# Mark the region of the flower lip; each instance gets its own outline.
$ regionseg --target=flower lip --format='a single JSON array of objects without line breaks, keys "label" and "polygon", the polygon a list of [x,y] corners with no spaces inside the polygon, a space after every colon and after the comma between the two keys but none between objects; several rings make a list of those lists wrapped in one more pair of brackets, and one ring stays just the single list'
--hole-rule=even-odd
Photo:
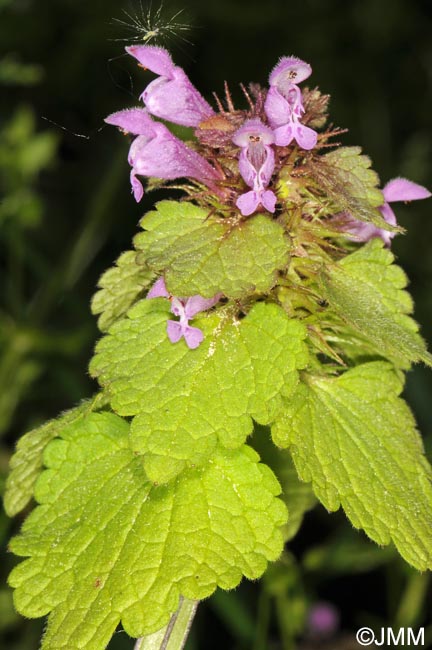
[{"label": "flower lip", "polygon": [[312,69],[310,65],[297,57],[292,56],[290,57],[282,57],[273,69],[269,78],[269,82],[271,86],[277,86],[279,90],[283,92],[289,89],[289,85],[300,83],[309,77],[312,73]]},{"label": "flower lip", "polygon": [[255,212],[260,205],[270,212],[274,214],[277,198],[273,191],[263,189],[259,191],[252,190],[241,195],[237,198],[236,204],[243,216],[249,216]]},{"label": "flower lip", "polygon": [[317,140],[317,133],[312,129],[300,123],[298,120],[294,119],[286,124],[275,129],[276,144],[279,146],[288,146],[294,139],[300,147],[306,150],[311,150],[316,146]]},{"label": "flower lip", "polygon": [[254,118],[246,121],[233,135],[232,140],[238,147],[246,147],[253,143],[260,142],[265,145],[269,145],[274,143],[274,134],[272,129],[266,125],[258,118]]}]

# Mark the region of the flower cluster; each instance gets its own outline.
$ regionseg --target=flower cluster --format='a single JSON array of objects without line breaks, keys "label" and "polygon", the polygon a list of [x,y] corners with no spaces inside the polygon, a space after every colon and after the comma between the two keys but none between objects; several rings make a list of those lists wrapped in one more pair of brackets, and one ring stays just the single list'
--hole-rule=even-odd
[{"label": "flower cluster", "polygon": [[[294,141],[301,150],[309,151],[317,147],[318,133],[304,123],[305,109],[303,95],[299,85],[312,74],[312,66],[296,57],[282,57],[269,75],[269,89],[257,92],[254,105],[246,92],[251,105],[251,111],[236,111],[228,95],[229,111],[225,111],[219,101],[217,114],[193,85],[183,70],[174,64],[168,51],[163,48],[149,45],[132,45],[125,50],[138,61],[140,66],[153,72],[158,76],[147,85],[140,97],[146,107],[127,109],[111,114],[105,121],[120,128],[124,132],[137,136],[130,147],[131,185],[136,200],[140,201],[143,195],[143,187],[137,176],[155,177],[164,180],[188,178],[205,186],[224,203],[238,208],[243,216],[248,216],[262,208],[274,214],[278,199],[272,186],[276,187],[275,170],[282,165],[287,154],[286,148]],[[396,225],[396,218],[388,202],[427,198],[430,194],[427,189],[405,179],[395,179],[387,184],[383,190],[385,201],[380,210],[385,220],[392,225]],[[394,233],[358,221],[346,214],[347,220],[344,231],[360,242],[379,236],[389,245]],[[171,133],[168,127],[152,118],[152,116],[187,127],[195,128],[196,141],[193,148]],[[250,190],[245,192],[243,182]]]},{"label": "flower cluster", "polygon": [[[163,48],[147,45],[134,45],[126,48],[127,52],[139,62],[140,66],[156,75],[139,96],[144,105],[112,113],[105,121],[134,136],[129,152],[132,191],[137,202],[141,200],[144,190],[139,177],[155,177],[162,180],[188,179],[189,183],[185,188],[197,201],[209,206],[222,218],[240,213],[242,217],[248,217],[258,211],[267,211],[290,223],[289,215],[294,213],[299,225],[307,230],[305,238],[293,247],[292,256],[306,257],[310,246],[320,249],[327,246],[326,237],[343,235],[348,241],[366,242],[374,237],[381,237],[388,247],[395,233],[356,219],[355,210],[340,212],[344,202],[338,202],[339,196],[350,195],[349,178],[345,188],[344,165],[330,160],[318,150],[329,145],[328,138],[342,131],[329,129],[319,136],[315,129],[325,125],[328,98],[317,90],[300,89],[300,84],[310,77],[312,69],[309,64],[294,56],[282,57],[271,72],[267,89],[254,84],[243,90],[249,106],[247,110],[235,110],[228,88],[225,88],[225,106],[216,95],[217,112],[193,85],[183,70],[175,65],[168,51]],[[188,324],[196,314],[211,308],[220,300],[221,293],[208,300],[198,295],[180,298],[169,294],[162,276],[149,292],[147,298],[164,297],[170,300],[172,313],[180,320],[168,320],[167,331],[170,342],[175,343],[183,339],[189,348],[197,348],[204,338],[201,330]],[[390,206],[390,202],[423,199],[431,195],[427,189],[404,178],[396,178],[383,188],[384,203],[379,207],[383,220],[392,226],[396,225],[396,218]],[[187,142],[174,135],[160,119],[195,130]],[[336,200],[326,203],[325,184],[327,178],[337,187]],[[324,236],[313,225],[325,219]],[[316,170],[324,170],[319,177]]]},{"label": "flower cluster", "polygon": [[[275,169],[275,147],[287,147],[294,139],[298,146],[306,150],[313,149],[317,143],[317,132],[300,122],[305,111],[299,84],[311,74],[311,66],[295,57],[283,57],[270,74],[270,87],[264,102],[260,100],[249,113],[245,111],[223,112],[225,124],[217,124],[217,114],[192,84],[182,69],[174,64],[169,53],[163,48],[145,45],[135,45],[126,48],[127,52],[139,61],[140,65],[158,75],[145,89],[141,95],[145,108],[134,108],[117,112],[107,117],[106,122],[138,137],[133,141],[129,153],[132,189],[136,200],[140,201],[143,195],[143,188],[137,176],[150,176],[168,180],[186,177],[201,183],[226,202],[234,202],[243,216],[248,216],[261,207],[274,213],[277,200],[275,192],[268,188],[272,181]],[[153,120],[151,116],[197,129],[197,146],[193,149],[171,133],[165,125]],[[226,187],[238,187],[242,179],[251,190],[246,192],[229,192]],[[237,167],[233,169],[232,160],[234,156],[238,158]],[[210,137],[212,131],[214,136],[213,146],[208,146]]]}]

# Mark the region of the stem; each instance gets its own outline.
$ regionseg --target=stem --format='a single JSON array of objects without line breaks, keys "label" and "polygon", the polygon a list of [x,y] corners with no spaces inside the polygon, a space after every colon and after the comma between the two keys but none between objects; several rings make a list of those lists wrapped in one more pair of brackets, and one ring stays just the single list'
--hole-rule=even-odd
[{"label": "stem", "polygon": [[430,583],[429,575],[423,574],[413,573],[408,579],[406,587],[400,601],[398,609],[396,613],[396,624],[400,627],[416,627],[421,616],[423,602]]},{"label": "stem", "polygon": [[256,627],[255,640],[253,646],[253,650],[265,650],[267,647],[268,632],[270,617],[270,597],[264,588],[261,588],[259,597]]},{"label": "stem", "polygon": [[198,602],[180,597],[180,602],[179,607],[166,626],[160,630],[154,633],[138,639],[133,650],[182,650],[186,642],[189,631],[197,608]]},{"label": "stem", "polygon": [[280,595],[275,598],[276,610],[279,630],[281,634],[283,650],[293,650],[294,646],[294,631],[292,622],[288,616],[287,618],[287,597]]}]

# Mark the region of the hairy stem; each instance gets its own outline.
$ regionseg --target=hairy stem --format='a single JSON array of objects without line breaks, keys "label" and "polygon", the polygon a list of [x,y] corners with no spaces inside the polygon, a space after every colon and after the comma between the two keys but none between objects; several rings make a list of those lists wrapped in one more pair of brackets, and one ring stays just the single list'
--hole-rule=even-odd
[{"label": "hairy stem", "polygon": [[182,650],[186,642],[198,604],[198,601],[189,600],[181,597],[179,607],[166,626],[160,630],[150,635],[138,639],[133,650]]}]

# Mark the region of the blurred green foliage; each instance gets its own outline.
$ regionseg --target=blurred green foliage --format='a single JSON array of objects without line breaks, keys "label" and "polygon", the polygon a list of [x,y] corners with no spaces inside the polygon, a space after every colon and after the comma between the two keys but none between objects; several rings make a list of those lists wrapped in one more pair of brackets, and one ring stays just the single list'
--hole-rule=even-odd
[{"label": "blurred green foliage", "polygon": [[[2,202],[0,206],[0,222],[4,233],[8,227],[1,222],[11,221],[9,228],[13,228],[19,231],[40,226],[43,210],[42,199],[34,188],[37,177],[52,161],[57,147],[57,136],[51,132],[35,133],[35,119],[32,109],[27,106],[21,106],[15,112],[11,120],[5,124],[0,135],[0,165]],[[15,233],[8,233],[10,237],[17,237]]]},{"label": "blurred green foliage", "polygon": [[[136,17],[149,8],[145,1],[94,0],[0,0],[0,268],[2,276],[0,303],[0,487],[6,474],[8,459],[19,435],[95,392],[85,369],[98,332],[88,306],[99,276],[129,244],[140,215],[165,194],[154,192],[138,207],[130,195],[125,141],[112,129],[104,128],[103,117],[112,111],[136,104],[143,86],[151,79],[123,54],[129,32],[113,19],[128,20],[124,10]],[[166,0],[161,13],[169,18],[183,8],[179,21],[191,24],[191,30],[165,43],[204,94],[222,93],[225,77],[236,102],[244,102],[238,83],[253,80],[264,83],[278,56],[294,53],[313,64],[311,82],[332,95],[331,109],[333,123],[351,129],[343,138],[344,145],[360,144],[371,157],[383,183],[399,174],[432,188],[431,124],[432,82],[432,6],[428,0],[304,0],[299,4],[282,0],[221,0],[213,2]],[[273,650],[312,647],[308,641],[294,641],[304,627],[309,605],[319,600],[329,600],[339,609],[348,649],[352,631],[363,625],[426,626],[426,646],[431,647],[432,624],[427,605],[431,580],[407,567],[391,549],[381,550],[352,530],[344,518],[316,508],[308,514],[300,531],[260,584],[245,583],[229,594],[222,592],[200,606],[188,646],[189,650],[228,648],[235,650]],[[411,279],[417,317],[429,342],[432,317],[432,226],[430,202],[397,207],[398,220],[409,232],[396,238],[393,249]],[[42,629],[42,621],[23,621],[13,611],[10,590],[0,587],[0,650],[36,650]],[[432,420],[429,409],[432,380],[430,371],[419,367],[409,375],[406,393],[416,414],[427,448],[432,450]],[[2,546],[21,523],[8,521],[0,512],[0,540]],[[132,649],[134,643],[119,631],[109,646],[111,650]],[[7,553],[0,566],[3,584],[13,562]]]}]

